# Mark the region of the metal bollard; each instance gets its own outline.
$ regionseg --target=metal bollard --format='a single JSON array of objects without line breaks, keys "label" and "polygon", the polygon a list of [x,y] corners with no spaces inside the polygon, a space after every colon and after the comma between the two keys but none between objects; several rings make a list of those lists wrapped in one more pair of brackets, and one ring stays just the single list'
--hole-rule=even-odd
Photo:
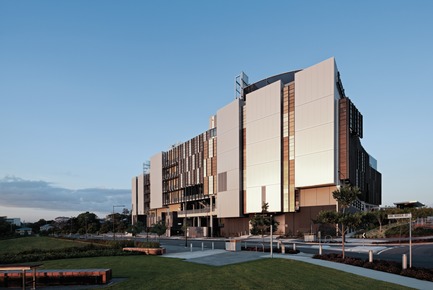
[{"label": "metal bollard", "polygon": [[204,243],[202,241],[202,251],[204,251]]},{"label": "metal bollard", "polygon": [[369,250],[369,262],[372,263],[373,261],[373,251],[371,250]]},{"label": "metal bollard", "polygon": [[402,269],[407,269],[407,256],[408,255],[404,254],[402,256]]},{"label": "metal bollard", "polygon": [[296,251],[296,245],[297,244],[293,243],[293,250]]},{"label": "metal bollard", "polygon": [[322,245],[319,245],[319,255],[322,255]]},{"label": "metal bollard", "polygon": [[190,246],[190,250],[192,253],[193,250],[193,246],[191,242]]},{"label": "metal bollard", "polygon": [[214,250],[214,242],[212,242],[212,250]]}]

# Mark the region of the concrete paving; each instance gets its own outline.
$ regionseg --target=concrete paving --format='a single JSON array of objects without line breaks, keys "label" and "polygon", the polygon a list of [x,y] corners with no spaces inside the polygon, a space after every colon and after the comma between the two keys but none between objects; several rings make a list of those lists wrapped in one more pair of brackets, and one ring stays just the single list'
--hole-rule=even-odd
[{"label": "concrete paving", "polygon": [[[332,268],[341,271],[378,280],[401,285],[412,288],[419,289],[433,289],[433,282],[430,282],[402,276],[349,265],[316,259],[311,258],[314,255],[301,253],[296,255],[284,254],[280,254],[273,254],[273,258],[288,259],[304,262],[324,267]],[[204,251],[187,251],[164,255],[160,257],[180,258],[190,262],[215,266],[220,266],[250,261],[265,258],[271,258],[269,253],[243,251],[231,252],[223,250],[206,250]]]},{"label": "concrete paving", "polygon": [[[345,247],[345,252],[367,253],[371,250],[373,254],[377,254],[389,248],[381,246],[380,246],[356,246],[352,247]],[[311,245],[310,248],[315,249],[317,249],[317,252],[319,252],[319,245]],[[339,247],[332,247],[333,250],[341,252],[343,248]],[[329,249],[332,248],[328,245],[322,245],[322,249]]]},{"label": "concrete paving", "polygon": [[187,251],[181,252],[169,253],[162,255],[162,257],[171,258],[177,258],[187,260],[205,257],[223,253],[228,252],[224,250],[220,250],[216,249],[218,250],[214,250],[196,251],[198,250],[192,251]]}]

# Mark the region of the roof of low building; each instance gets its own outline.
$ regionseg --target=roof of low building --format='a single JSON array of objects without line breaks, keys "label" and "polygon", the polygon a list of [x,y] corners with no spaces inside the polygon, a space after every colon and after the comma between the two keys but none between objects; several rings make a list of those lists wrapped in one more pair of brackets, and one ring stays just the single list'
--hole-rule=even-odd
[{"label": "roof of low building", "polygon": [[425,206],[424,204],[418,201],[405,201],[403,202],[397,202],[393,204],[397,206],[398,207],[421,207]]}]

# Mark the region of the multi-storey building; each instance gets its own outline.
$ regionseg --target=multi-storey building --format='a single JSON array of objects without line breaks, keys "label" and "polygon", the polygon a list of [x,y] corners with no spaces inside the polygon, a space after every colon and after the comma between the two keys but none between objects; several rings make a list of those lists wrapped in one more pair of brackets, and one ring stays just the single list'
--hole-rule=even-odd
[{"label": "multi-storey building", "polygon": [[150,170],[132,179],[132,205],[133,223],[140,220],[150,225],[163,219],[174,235],[186,223],[190,235],[213,235],[232,236],[249,232],[249,221],[252,215],[261,212],[263,203],[269,203],[268,211],[273,213],[279,223],[278,232],[283,234],[310,231],[312,221],[321,210],[336,210],[338,206],[331,193],[345,183],[361,188],[362,194],[354,205],[362,210],[381,203],[381,175],[377,170],[377,162],[363,148],[360,141],[363,136],[363,117],[350,99],[346,95],[333,57],[313,66],[273,76],[249,85],[243,73],[238,88],[239,96],[211,116],[209,130],[183,143],[175,145],[167,151],[158,153],[150,158]]}]

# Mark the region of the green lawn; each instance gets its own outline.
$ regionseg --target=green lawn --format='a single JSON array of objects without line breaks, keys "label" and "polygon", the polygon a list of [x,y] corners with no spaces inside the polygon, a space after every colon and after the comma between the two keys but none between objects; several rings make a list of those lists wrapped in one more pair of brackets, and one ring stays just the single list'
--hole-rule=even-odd
[{"label": "green lawn", "polygon": [[128,279],[115,285],[108,289],[409,289],[404,287],[346,273],[301,262],[282,259],[265,259],[244,263],[219,267],[195,264],[177,259],[165,258],[157,256],[126,256],[122,257],[111,257],[89,258],[49,261],[44,261],[44,267],[52,269],[67,268],[112,268],[114,278],[124,277]]},{"label": "green lawn", "polygon": [[76,241],[68,240],[58,239],[47,237],[23,237],[21,238],[10,239],[4,240],[0,240],[0,254],[7,253],[16,253],[29,250],[36,249],[46,249],[44,250],[53,249],[58,249],[70,247],[76,247],[88,245],[88,243]]},{"label": "green lawn", "polygon": [[[283,259],[265,259],[244,263],[219,267],[196,264],[176,259],[153,256],[141,255],[137,256],[126,256],[87,258],[46,261],[42,262],[45,269],[112,268],[114,278],[125,278],[127,279],[107,289],[371,289],[407,289],[407,288],[346,273],[305,263]],[[0,241],[0,254],[5,252],[16,253],[26,250],[36,249],[55,249],[85,245],[83,242],[63,240],[45,237],[27,237]]]}]

